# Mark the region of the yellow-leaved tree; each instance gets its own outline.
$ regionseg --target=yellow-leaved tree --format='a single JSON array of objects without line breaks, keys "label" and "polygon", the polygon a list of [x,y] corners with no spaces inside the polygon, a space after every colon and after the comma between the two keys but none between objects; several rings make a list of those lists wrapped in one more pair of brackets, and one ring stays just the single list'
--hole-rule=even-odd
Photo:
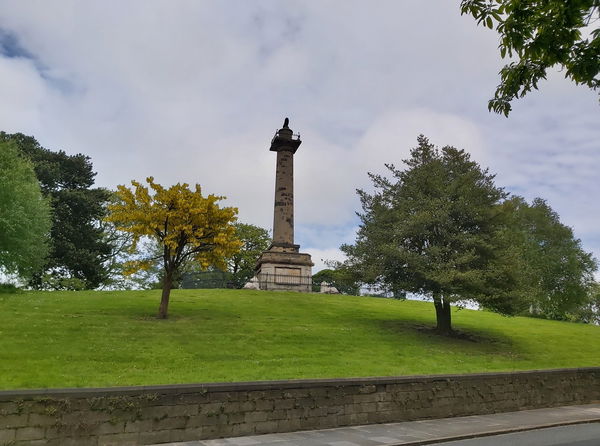
[{"label": "yellow-leaved tree", "polygon": [[[226,260],[240,249],[242,243],[235,237],[235,228],[232,224],[236,221],[237,208],[231,207],[220,208],[216,203],[225,197],[210,195],[204,197],[198,184],[191,191],[188,184],[176,184],[167,189],[154,182],[153,176],[146,179],[151,190],[137,181],[132,181],[133,189],[121,185],[117,188],[115,202],[109,206],[109,214],[106,220],[113,223],[117,229],[132,234],[132,250],[135,250],[140,239],[147,237],[153,238],[162,247],[162,262],[164,269],[164,276],[162,294],[158,317],[167,319],[170,291],[174,276],[180,268],[190,261],[198,262],[203,268],[213,265],[224,268]],[[140,259],[129,262],[126,272],[131,274],[150,267],[153,259]]]}]

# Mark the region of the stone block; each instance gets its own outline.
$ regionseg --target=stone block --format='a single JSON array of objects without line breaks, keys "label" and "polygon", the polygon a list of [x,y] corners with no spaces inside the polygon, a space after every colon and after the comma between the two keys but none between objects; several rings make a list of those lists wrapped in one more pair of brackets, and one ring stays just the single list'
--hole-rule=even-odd
[{"label": "stone block", "polygon": [[272,411],[274,408],[274,404],[273,400],[258,400],[260,401],[256,401],[255,410],[258,411]]},{"label": "stone block", "polygon": [[371,394],[376,392],[377,390],[376,386],[374,385],[364,385],[360,387],[359,386],[358,393],[361,394]]},{"label": "stone block", "polygon": [[158,431],[140,432],[138,442],[142,445],[162,443],[166,443],[170,441],[170,430],[164,430],[162,431]]},{"label": "stone block", "polygon": [[314,399],[310,398],[299,398],[295,400],[295,407],[298,408],[311,408],[316,406]]},{"label": "stone block", "polygon": [[201,434],[199,438],[202,439],[207,439],[218,438],[219,428],[215,425],[211,426],[204,426],[200,432]]},{"label": "stone block", "polygon": [[248,400],[257,401],[265,398],[268,392],[264,391],[248,391],[247,394]]},{"label": "stone block", "polygon": [[254,411],[256,407],[256,402],[251,400],[247,400],[249,401],[244,401],[239,403],[239,408],[240,412],[243,412]]},{"label": "stone block", "polygon": [[379,401],[378,395],[376,394],[358,394],[352,396],[352,402],[356,404],[367,403],[371,403]]},{"label": "stone block", "polygon": [[23,405],[22,404],[18,404],[14,402],[0,402],[0,416],[15,414],[17,414],[21,413],[23,409]]},{"label": "stone block", "polygon": [[198,440],[200,439],[199,430],[196,428],[191,429],[185,428],[187,429],[182,429],[172,430],[170,436],[170,442],[186,442]]},{"label": "stone block", "polygon": [[394,402],[402,405],[406,404],[409,400],[410,393],[408,392],[395,392],[389,395],[391,396],[390,400],[386,399],[381,402]]},{"label": "stone block", "polygon": [[277,420],[286,419],[288,415],[286,410],[280,409],[280,410],[267,411],[267,420],[271,421],[272,420]]},{"label": "stone block", "polygon": [[199,430],[200,434],[199,439],[211,439],[229,436],[228,432],[224,432],[220,425],[214,425],[210,426],[206,426]]},{"label": "stone block", "polygon": [[97,446],[135,446],[140,443],[138,443],[138,439],[139,435],[136,433],[118,433],[120,434],[105,435],[99,436],[97,440]]},{"label": "stone block", "polygon": [[319,417],[316,421],[316,425],[318,429],[324,429],[337,427],[337,417],[332,415],[328,415],[328,416]]},{"label": "stone block", "polygon": [[239,413],[240,411],[240,404],[242,404],[243,403],[235,402],[226,402],[222,403],[221,408],[219,409],[221,413],[228,414]]},{"label": "stone block", "polygon": [[350,415],[356,413],[360,413],[361,411],[361,405],[359,404],[345,404],[344,407],[344,413]]},{"label": "stone block", "polygon": [[267,421],[268,417],[266,412],[247,412],[249,413],[245,413],[244,420],[244,422],[249,423],[255,423]]},{"label": "stone block", "polygon": [[308,396],[314,399],[315,398],[329,397],[329,392],[327,388],[315,388],[313,389],[309,389],[308,394]]},{"label": "stone block", "polygon": [[57,418],[53,416],[43,415],[33,413],[29,415],[28,421],[28,425],[33,427],[37,427],[41,426],[43,427],[47,426],[51,426],[57,423]]},{"label": "stone block", "polygon": [[169,406],[165,406],[170,408],[168,411],[168,416],[170,417],[187,416],[191,416],[199,414],[199,409],[198,405],[190,404],[179,404],[181,405]]},{"label": "stone block", "polygon": [[293,419],[298,419],[306,416],[307,412],[310,409],[306,408],[294,408],[296,409],[291,409],[287,410],[287,414],[288,418]]},{"label": "stone block", "polygon": [[[177,417],[197,415],[198,413],[198,404],[179,404],[177,405],[171,405],[167,406],[163,405],[157,406],[150,406],[143,408],[141,414],[144,419],[146,414],[153,414],[149,417],[154,418],[162,418],[166,415],[168,417]],[[157,410],[153,410],[154,408],[158,408]]]},{"label": "stone block", "polygon": [[283,420],[278,420],[277,423],[277,432],[292,432],[300,430],[302,427],[299,419],[287,419]]},{"label": "stone block", "polygon": [[332,404],[333,399],[332,399],[328,397],[317,397],[313,399],[313,403],[315,407],[326,407]]},{"label": "stone block", "polygon": [[196,404],[185,401],[185,396],[186,398],[187,393],[174,393],[170,394],[162,394],[158,395],[156,399],[147,402],[147,404],[144,404],[144,407],[152,406],[156,405],[160,406],[164,405],[167,406],[171,405],[175,405]]},{"label": "stone block", "polygon": [[[280,399],[278,400],[274,400],[274,409],[277,410],[281,409],[285,410],[286,409],[290,409],[294,408],[296,403],[294,399]],[[243,410],[242,407],[241,405],[240,409]]]},{"label": "stone block", "polygon": [[24,427],[16,429],[15,438],[16,441],[29,440],[34,440],[43,439],[45,436],[45,428],[41,427]]},{"label": "stone block", "polygon": [[49,446],[98,446],[98,437],[93,437],[65,437],[55,438],[47,441],[46,445]]},{"label": "stone block", "polygon": [[28,413],[23,413],[21,414],[16,414],[4,416],[0,417],[0,429],[7,429],[11,428],[24,427],[28,425]]},{"label": "stone block", "polygon": [[204,404],[209,402],[209,393],[199,392],[197,393],[186,393],[181,395],[177,397],[182,404]]},{"label": "stone block", "polygon": [[394,422],[399,419],[395,412],[387,411],[383,411],[381,412],[372,412],[367,414],[368,424],[372,424],[385,423]]},{"label": "stone block", "polygon": [[388,403],[378,403],[372,402],[370,403],[364,403],[360,404],[360,411],[366,413],[374,412],[378,410],[380,404],[390,404]]},{"label": "stone block", "polygon": [[[311,395],[309,389],[288,389],[283,392],[283,397],[286,398],[291,398],[295,399],[302,398],[307,398]],[[248,396],[251,397],[251,395]]]},{"label": "stone block", "polygon": [[351,423],[354,425],[363,424],[367,424],[368,420],[368,414],[364,413],[354,413],[349,415],[350,417]]},{"label": "stone block", "polygon": [[340,415],[344,414],[344,406],[327,406],[327,410],[328,414]]},{"label": "stone block", "polygon": [[317,407],[309,409],[308,408],[307,415],[310,417],[325,417],[329,414],[328,413],[327,407]]},{"label": "stone block", "polygon": [[272,400],[281,398],[283,393],[282,390],[272,389],[270,390],[264,391],[264,397],[261,399],[272,399]]},{"label": "stone block", "polygon": [[302,430],[310,430],[315,429],[316,423],[316,419],[312,418],[302,418],[299,420],[301,427]]},{"label": "stone block", "polygon": [[124,430],[125,433],[137,433],[151,430],[153,425],[155,421],[152,419],[147,419],[143,420],[128,421],[125,423]]},{"label": "stone block", "polygon": [[225,409],[226,403],[220,402],[216,402],[214,403],[210,403],[204,404],[199,407],[199,414],[211,414],[215,415],[218,414],[225,413]]},{"label": "stone block", "polygon": [[245,419],[245,413],[240,412],[236,413],[226,414],[226,418],[227,420],[226,424],[230,425],[235,424],[243,423]]},{"label": "stone block", "polygon": [[219,414],[212,415],[202,414],[201,414],[187,418],[186,428],[193,428],[211,426],[227,423],[227,415]]},{"label": "stone block", "polygon": [[[229,426],[230,431],[230,435],[235,437],[239,436],[243,436],[252,435],[254,432],[254,426],[251,424],[242,423],[238,424],[234,424]],[[285,431],[278,430],[275,432],[283,432]]]},{"label": "stone block", "polygon": [[51,427],[47,427],[45,433],[45,437],[48,439],[52,439],[71,436],[75,435],[75,428],[72,426],[64,426],[59,424]]},{"label": "stone block", "polygon": [[257,434],[264,434],[274,432],[276,432],[278,424],[277,421],[259,421],[255,423],[254,424],[254,432]]},{"label": "stone block", "polygon": [[60,423],[66,425],[80,425],[78,424],[94,425],[101,424],[109,421],[117,416],[117,414],[112,414],[108,412],[102,411],[78,411],[65,414],[60,418]]},{"label": "stone block", "polygon": [[187,419],[186,428],[187,429],[199,428],[205,425],[204,420],[205,422],[206,416],[204,415],[198,415],[196,416],[192,416]]},{"label": "stone block", "polygon": [[186,417],[171,417],[163,419],[156,421],[154,421],[153,426],[153,430],[164,430],[183,429],[186,425],[188,418]]},{"label": "stone block", "polygon": [[170,408],[171,406],[164,406],[153,406],[142,408],[140,412],[140,419],[161,419],[169,417]]},{"label": "stone block", "polygon": [[344,414],[342,415],[337,415],[336,420],[337,425],[341,427],[348,426],[352,424],[350,415],[348,414]]},{"label": "stone block", "polygon": [[115,422],[105,422],[94,426],[90,428],[90,433],[92,433],[99,436],[109,434],[124,433],[125,426],[125,422],[121,421]]},{"label": "stone block", "polygon": [[14,443],[18,446],[20,445],[33,446],[48,446],[48,441],[45,439],[40,439],[38,440],[29,440],[25,442]]},{"label": "stone block", "polygon": [[331,397],[329,401],[329,405],[338,406],[343,406],[346,404],[351,404],[355,401],[353,401],[354,395],[338,395],[340,396]]},{"label": "stone block", "polygon": [[169,441],[173,443],[177,442],[192,441],[198,439],[192,432],[185,429],[171,429],[170,432]]},{"label": "stone block", "polygon": [[0,429],[0,444],[9,444],[14,441],[16,429]]},{"label": "stone block", "polygon": [[204,428],[202,427],[196,427],[194,428],[188,427],[184,429],[184,433],[179,433],[176,435],[183,435],[185,438],[182,440],[176,440],[179,441],[197,441],[203,439],[208,438],[207,436],[203,436]]},{"label": "stone block", "polygon": [[237,392],[213,392],[215,393],[210,393],[208,394],[209,398],[209,402],[220,402],[239,401]]}]

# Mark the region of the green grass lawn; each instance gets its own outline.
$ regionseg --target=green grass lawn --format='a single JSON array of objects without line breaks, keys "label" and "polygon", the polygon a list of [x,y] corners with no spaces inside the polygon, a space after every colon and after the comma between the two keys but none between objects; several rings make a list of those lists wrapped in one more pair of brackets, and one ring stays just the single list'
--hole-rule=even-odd
[{"label": "green grass lawn", "polygon": [[458,373],[586,366],[600,366],[600,327],[519,317],[509,318],[482,311],[458,310],[453,313],[454,327],[469,336],[449,339],[436,335],[430,330],[435,322],[433,303],[343,296],[236,290],[174,290],[171,297],[170,320],[155,320],[160,291],[86,292],[32,292],[0,295],[0,389],[56,387],[79,387],[306,378],[383,376],[417,374]]}]

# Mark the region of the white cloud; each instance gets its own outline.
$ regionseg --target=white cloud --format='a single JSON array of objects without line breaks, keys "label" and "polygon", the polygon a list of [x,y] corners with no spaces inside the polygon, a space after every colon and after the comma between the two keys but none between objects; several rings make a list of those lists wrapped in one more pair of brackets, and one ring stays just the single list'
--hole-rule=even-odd
[{"label": "white cloud", "polygon": [[36,129],[40,127],[41,112],[46,98],[46,93],[43,79],[41,79],[32,62],[24,59],[12,59],[0,57],[0,79],[2,83],[2,101],[5,105],[0,107],[0,122],[8,129],[17,127],[26,121],[31,128]]},{"label": "white cloud", "polygon": [[305,251],[310,253],[312,260],[314,264],[313,269],[313,274],[323,269],[328,269],[329,267],[326,262],[337,261],[341,262],[345,260],[344,254],[338,249],[333,248],[327,249],[322,249],[315,247],[310,247],[309,245]]},{"label": "white cloud", "polygon": [[542,195],[600,258],[600,230],[596,225],[600,212],[594,193],[598,188],[600,133],[596,95],[553,74],[540,88],[516,103],[509,119],[487,113],[487,99],[493,94],[501,62],[497,49],[497,35],[462,15],[453,2],[328,0],[318,2],[257,0],[253,1],[139,1],[96,3],[73,0],[37,1],[0,0],[0,28],[12,33],[33,58],[0,56],[0,130],[33,134],[45,147],[90,155],[98,172],[98,184],[111,187],[150,175],[165,184],[181,181],[201,184],[205,192],[228,196],[227,204],[239,206],[241,220],[271,227],[275,154],[268,151],[271,136],[286,115],[304,140],[296,156],[296,218],[298,242],[314,251],[313,257],[339,256],[338,245],[351,240],[359,204],[354,189],[370,187],[366,171],[384,172],[383,163],[401,164],[422,132],[437,146],[451,145],[468,150],[476,161],[498,173],[498,183],[529,198]]}]

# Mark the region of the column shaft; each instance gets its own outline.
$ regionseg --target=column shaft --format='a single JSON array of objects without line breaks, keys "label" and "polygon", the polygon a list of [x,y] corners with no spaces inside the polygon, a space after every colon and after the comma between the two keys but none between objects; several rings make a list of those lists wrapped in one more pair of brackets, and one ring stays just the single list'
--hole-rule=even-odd
[{"label": "column shaft", "polygon": [[294,207],[293,184],[293,152],[285,150],[277,152],[276,180],[275,189],[274,214],[273,231],[273,243],[278,244],[293,245],[294,241]]}]

